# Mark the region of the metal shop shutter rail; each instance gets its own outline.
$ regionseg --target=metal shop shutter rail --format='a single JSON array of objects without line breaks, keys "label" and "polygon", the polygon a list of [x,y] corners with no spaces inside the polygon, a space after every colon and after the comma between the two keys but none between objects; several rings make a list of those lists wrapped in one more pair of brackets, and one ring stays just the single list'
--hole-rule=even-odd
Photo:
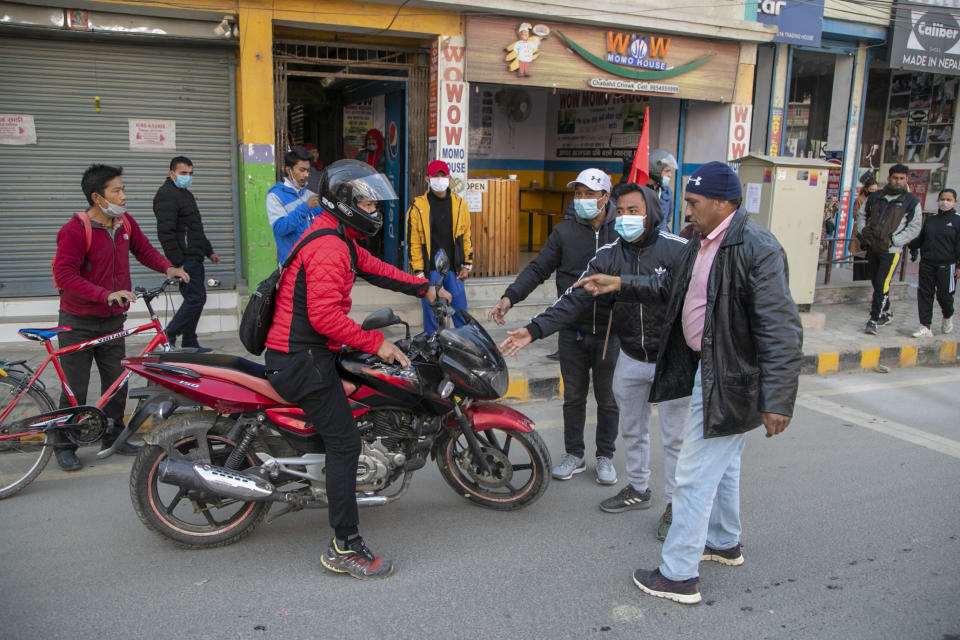
[{"label": "metal shop shutter rail", "polygon": [[[200,206],[206,233],[223,262],[218,266],[206,261],[207,277],[219,279],[223,290],[236,287],[235,262],[239,259],[234,237],[234,176],[231,171],[231,155],[235,133],[231,130],[230,95],[233,53],[218,49],[147,44],[25,39],[0,36],[0,113],[34,115],[38,144],[19,146],[0,145],[0,298],[55,295],[49,267],[56,248],[56,233],[73,213],[88,207],[79,185],[83,169],[95,162],[123,166],[129,212],[159,250],[152,204],[154,194],[165,179],[170,159],[176,154],[191,157],[196,168],[194,192]],[[176,120],[176,149],[157,152],[130,151],[128,139],[128,118]],[[131,258],[133,285],[154,286],[160,277]],[[101,112],[96,112],[95,95],[100,97]]]}]

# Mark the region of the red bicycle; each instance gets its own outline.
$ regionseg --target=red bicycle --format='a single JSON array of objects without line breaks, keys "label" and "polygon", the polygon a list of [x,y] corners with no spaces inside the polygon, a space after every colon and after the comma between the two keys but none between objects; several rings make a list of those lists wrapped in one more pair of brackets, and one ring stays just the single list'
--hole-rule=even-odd
[{"label": "red bicycle", "polygon": [[[94,404],[79,405],[65,377],[59,358],[64,355],[90,348],[106,342],[153,330],[157,332],[140,353],[141,356],[163,345],[163,351],[169,350],[168,341],[159,318],[152,308],[152,301],[170,285],[179,282],[179,278],[170,278],[159,287],[149,290],[139,287],[135,290],[137,298],[143,298],[150,315],[150,323],[59,349],[53,348],[52,339],[60,333],[70,331],[70,327],[24,328],[17,332],[26,339],[42,342],[48,354],[35,371],[24,361],[0,361],[0,480],[0,499],[10,497],[30,484],[46,466],[54,450],[54,434],[59,431],[70,442],[79,446],[93,444],[101,439],[109,422],[102,409],[133,373],[126,369]],[[58,410],[40,377],[51,361],[71,406]],[[98,458],[109,457],[130,436],[128,429],[111,447],[97,453]]]}]

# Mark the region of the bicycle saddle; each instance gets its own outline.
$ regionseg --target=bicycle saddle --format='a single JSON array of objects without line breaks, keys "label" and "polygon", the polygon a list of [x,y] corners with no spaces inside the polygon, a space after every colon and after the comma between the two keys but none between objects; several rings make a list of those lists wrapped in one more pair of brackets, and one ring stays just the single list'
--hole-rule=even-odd
[{"label": "bicycle saddle", "polygon": [[60,333],[71,331],[72,327],[60,326],[59,327],[47,328],[25,328],[18,330],[19,334],[26,339],[38,341],[43,341],[50,340]]}]

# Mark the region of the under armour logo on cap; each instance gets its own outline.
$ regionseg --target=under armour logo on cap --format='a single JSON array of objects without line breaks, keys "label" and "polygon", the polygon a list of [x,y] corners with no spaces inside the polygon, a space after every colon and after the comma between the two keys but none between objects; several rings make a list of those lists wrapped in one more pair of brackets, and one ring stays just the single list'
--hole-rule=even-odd
[{"label": "under armour logo on cap", "polygon": [[592,191],[603,191],[609,193],[612,189],[612,183],[609,175],[600,169],[590,168],[580,172],[575,180],[567,184],[567,188],[574,188],[577,183],[582,184]]},{"label": "under armour logo on cap", "polygon": [[733,201],[742,199],[742,186],[736,173],[727,164],[713,160],[699,167],[688,180],[685,191],[689,194],[696,194],[711,199]]}]

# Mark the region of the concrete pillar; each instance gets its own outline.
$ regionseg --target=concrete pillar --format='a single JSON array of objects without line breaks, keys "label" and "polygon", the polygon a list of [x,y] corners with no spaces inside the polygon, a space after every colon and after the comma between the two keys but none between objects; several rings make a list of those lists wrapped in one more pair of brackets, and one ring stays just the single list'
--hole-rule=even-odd
[{"label": "concrete pillar", "polygon": [[276,267],[276,250],[273,236],[266,216],[265,199],[268,190],[275,182],[275,166],[274,89],[272,43],[272,12],[242,7],[238,8],[239,44],[239,64],[237,70],[238,139],[240,145],[239,188],[242,250],[242,273],[251,289]]},{"label": "concrete pillar", "polygon": [[772,98],[770,104],[770,115],[768,127],[767,146],[767,155],[780,155],[784,138],[784,130],[786,118],[786,108],[789,77],[789,58],[790,54],[789,45],[777,42],[774,66]]}]

